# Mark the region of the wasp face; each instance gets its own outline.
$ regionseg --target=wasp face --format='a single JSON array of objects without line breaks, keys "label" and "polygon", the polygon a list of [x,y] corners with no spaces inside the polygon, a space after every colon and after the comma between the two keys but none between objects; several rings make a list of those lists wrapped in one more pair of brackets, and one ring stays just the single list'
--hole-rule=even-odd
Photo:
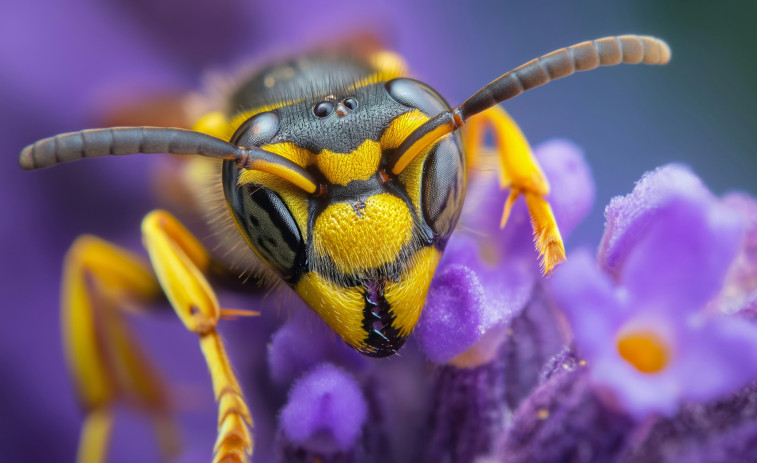
[{"label": "wasp face", "polygon": [[241,146],[257,146],[290,159],[312,173],[326,187],[317,195],[308,195],[280,179],[264,172],[242,170],[229,161],[224,166],[224,190],[237,226],[251,248],[279,274],[349,345],[370,356],[389,356],[398,350],[412,331],[420,315],[435,268],[458,217],[464,196],[464,159],[455,134],[439,141],[395,178],[385,171],[387,157],[409,133],[447,105],[427,86],[405,78],[391,81],[346,87],[253,115],[237,131],[231,143]]}]

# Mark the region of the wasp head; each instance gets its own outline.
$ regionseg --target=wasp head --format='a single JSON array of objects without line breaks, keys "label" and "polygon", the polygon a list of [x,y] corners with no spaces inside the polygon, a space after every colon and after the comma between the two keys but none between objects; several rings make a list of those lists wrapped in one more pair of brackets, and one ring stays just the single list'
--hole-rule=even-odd
[{"label": "wasp head", "polygon": [[388,160],[407,135],[447,105],[426,86],[406,78],[395,81],[354,86],[252,115],[241,125],[231,142],[240,146],[254,145],[295,162],[320,181],[319,192],[309,195],[268,173],[242,169],[228,161],[224,169],[224,189],[236,223],[250,247],[282,277],[350,346],[370,356],[387,356],[396,352],[410,335],[420,315],[435,268],[458,217],[464,194],[464,160],[457,135],[450,135],[431,146],[398,176],[387,170]]}]

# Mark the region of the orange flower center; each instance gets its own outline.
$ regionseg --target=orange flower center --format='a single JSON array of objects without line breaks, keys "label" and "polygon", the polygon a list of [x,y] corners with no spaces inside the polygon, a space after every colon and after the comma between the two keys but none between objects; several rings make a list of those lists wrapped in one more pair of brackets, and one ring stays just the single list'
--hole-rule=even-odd
[{"label": "orange flower center", "polygon": [[668,364],[669,356],[668,346],[655,334],[642,332],[632,332],[620,337],[617,342],[617,347],[621,357],[642,373],[656,373],[662,370]]}]

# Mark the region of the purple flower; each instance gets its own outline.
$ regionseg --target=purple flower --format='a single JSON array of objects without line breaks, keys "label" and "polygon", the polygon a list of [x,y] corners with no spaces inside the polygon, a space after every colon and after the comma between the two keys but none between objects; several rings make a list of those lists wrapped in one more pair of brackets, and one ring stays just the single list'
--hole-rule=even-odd
[{"label": "purple flower", "polygon": [[548,381],[536,388],[516,411],[504,440],[503,453],[508,463],[547,463],[568,461],[581,463],[596,462],[608,463],[616,461],[615,456],[625,447],[627,438],[632,434],[633,422],[628,416],[603,406],[588,385],[588,379],[584,370],[570,353],[566,351],[556,358]]},{"label": "purple flower", "polygon": [[754,445],[757,434],[757,385],[753,383],[728,397],[708,404],[686,404],[675,417],[659,419],[641,426],[637,433],[636,439],[617,460],[626,463],[642,463],[651,461],[683,463],[722,463],[755,461]]},{"label": "purple flower", "polygon": [[498,353],[504,364],[505,396],[508,405],[514,409],[522,402],[540,382],[540,377],[551,360],[563,349],[569,335],[560,321],[552,302],[546,294],[544,288],[544,282],[540,282],[535,289],[532,297],[527,306],[509,325],[505,333],[505,338]]},{"label": "purple flower", "polygon": [[608,226],[600,247],[600,262],[610,275],[602,273],[587,252],[575,252],[550,281],[550,293],[569,321],[579,354],[588,362],[592,382],[608,404],[621,407],[638,419],[653,413],[672,415],[683,401],[708,401],[732,392],[757,376],[757,328],[738,319],[707,314],[704,309],[721,288],[726,274],[741,245],[742,225],[738,214],[718,202],[691,173],[679,166],[668,166],[645,176],[629,196],[613,200],[607,210]]},{"label": "purple flower", "polygon": [[682,196],[690,197],[694,200],[699,199],[705,202],[716,200],[699,178],[686,167],[677,165],[669,165],[644,176],[639,180],[631,194],[613,198],[605,210],[606,228],[598,250],[598,260],[603,270],[614,279],[618,280],[622,265],[625,263],[628,254],[658,216],[663,213],[662,209],[673,197]]},{"label": "purple flower", "polygon": [[757,314],[757,201],[748,195],[740,193],[732,193],[722,198],[721,202],[736,211],[742,218],[745,224],[745,236],[738,254],[726,277],[724,286],[719,296],[711,305],[711,310],[729,314],[739,312],[754,319]]},{"label": "purple flower", "polygon": [[[534,386],[543,361],[559,349],[559,337],[530,351],[519,352],[511,346],[506,355],[502,353],[503,342],[514,338],[512,320],[526,320],[522,310],[535,298],[531,315],[542,315],[548,332],[554,333],[554,319],[542,310],[534,294],[540,294],[538,260],[532,244],[531,229],[527,212],[522,203],[517,204],[505,229],[500,229],[499,213],[508,193],[501,190],[497,181],[490,181],[479,186],[467,200],[478,213],[467,218],[462,224],[485,236],[472,237],[456,235],[452,239],[432,284],[415,336],[424,352],[432,362],[447,364],[438,366],[434,376],[429,414],[422,439],[429,443],[423,453],[425,461],[473,461],[478,458],[502,456],[502,439],[510,414],[507,397],[516,402]],[[593,201],[593,181],[579,149],[567,141],[552,141],[539,146],[535,153],[552,185],[551,198],[561,198],[555,202],[555,214],[561,228],[568,233],[588,211]],[[514,366],[522,353],[527,363],[525,375],[508,376],[505,372]],[[480,214],[481,210],[495,210],[497,214]]]},{"label": "purple flower", "polygon": [[[389,47],[405,55],[414,72],[456,103],[495,75],[480,65],[462,74],[450,71],[450,64],[472,49],[471,64],[493,63],[491,50],[465,34],[447,34],[445,24],[465,29],[455,9],[439,9],[430,22],[428,10],[395,1],[357,5],[342,1],[327,9],[299,0],[293,4],[232,1],[221,4],[186,4],[177,0],[98,3],[81,0],[60,1],[16,2],[0,20],[7,39],[0,48],[4,65],[2,93],[5,107],[0,144],[7,156],[0,177],[8,192],[2,202],[7,220],[3,226],[6,329],[0,338],[3,382],[0,452],[7,461],[49,461],[51,456],[73,459],[81,420],[60,351],[58,306],[60,267],[63,254],[78,233],[93,233],[142,253],[139,243],[139,219],[157,204],[149,181],[155,162],[146,156],[84,162],[34,174],[18,171],[14,154],[34,139],[111,122],[120,105],[128,108],[165,91],[174,97],[198,87],[198,78],[209,68],[251,58],[262,63],[284,51],[300,51],[325,43],[335,43],[369,23]],[[314,455],[323,461],[409,461],[416,455],[468,455],[492,448],[499,452],[504,434],[474,432],[511,415],[501,402],[504,362],[506,394],[517,371],[519,401],[551,349],[551,316],[544,309],[528,221],[521,206],[517,207],[506,230],[499,231],[498,222],[504,197],[498,189],[483,189],[481,206],[468,217],[467,226],[477,233],[454,238],[438,276],[449,285],[438,292],[441,299],[454,297],[454,285],[466,280],[468,296],[461,304],[478,315],[468,320],[462,310],[453,314],[466,329],[442,350],[439,362],[467,351],[474,359],[491,358],[495,361],[470,369],[441,366],[432,375],[411,343],[394,359],[376,360],[357,357],[317,321],[296,313],[288,322],[288,305],[251,291],[235,295],[221,287],[216,288],[224,306],[262,310],[263,316],[220,326],[256,423],[254,462],[313,460]],[[171,384],[185,448],[180,462],[208,462],[216,431],[216,408],[197,340],[170,315],[134,319],[135,332]],[[552,204],[565,234],[589,207],[586,193],[594,189],[582,160],[572,167],[558,156],[540,159],[553,184]],[[158,453],[144,417],[119,412],[108,462],[151,460]],[[443,431],[456,436],[455,448],[442,441],[419,439],[433,390],[436,416],[446,415]],[[753,439],[748,422],[709,447],[708,457],[740,439]],[[536,115],[541,137],[555,128],[539,107],[518,114],[523,122]],[[618,417],[596,406],[581,420],[603,425]],[[331,368],[340,405],[328,406],[327,372]],[[507,67],[509,53],[524,49],[522,44],[505,42],[498,63]],[[493,232],[489,247],[477,247],[478,232]],[[444,325],[430,329],[439,338],[458,331]],[[613,441],[598,432],[585,440],[600,445]],[[286,400],[287,384],[297,379],[298,393]],[[614,134],[606,133],[596,146],[613,146]],[[552,38],[528,49],[545,51],[555,44]],[[548,437],[535,448],[546,461]],[[624,422],[609,422],[610,431],[625,432]],[[733,274],[740,291],[748,274]],[[427,43],[431,36],[438,49],[431,57]],[[285,405],[294,417],[287,425],[282,410]],[[365,411],[363,421],[354,419],[361,402]],[[592,105],[577,108],[594,119]],[[589,81],[577,78],[571,85],[579,89]],[[562,443],[575,443],[576,436],[562,435]],[[585,388],[571,397],[590,397]],[[152,119],[132,119],[131,123],[153,123]],[[557,433],[563,424],[556,420],[551,430]],[[574,174],[554,177],[562,168]],[[496,349],[503,341],[507,355]],[[464,415],[468,428],[455,417]],[[292,440],[285,428],[301,438]],[[322,364],[325,360],[345,370]],[[566,396],[554,395],[555,404]]]},{"label": "purple flower", "polygon": [[505,405],[505,376],[501,359],[494,360],[472,368],[459,368],[449,365],[440,365],[435,374],[428,419],[421,435],[421,440],[426,443],[423,447],[424,461],[431,462],[449,461],[462,462],[474,461],[480,457],[500,455],[499,442],[510,416],[510,412]]},{"label": "purple flower", "polygon": [[347,372],[330,364],[322,364],[309,372],[297,381],[290,392],[288,402],[281,411],[280,425],[286,440],[315,453],[329,455],[348,451],[354,447],[361,435],[368,412],[368,406],[361,390],[354,378]]},{"label": "purple flower", "polygon": [[[474,178],[466,203],[473,206],[464,209],[461,229],[471,229],[474,233],[456,233],[450,241],[430,288],[427,302],[414,335],[423,350],[432,361],[439,363],[448,362],[480,342],[480,346],[466,358],[458,359],[461,363],[475,365],[490,360],[504,337],[507,323],[520,313],[529,301],[539,278],[538,259],[533,247],[529,216],[522,201],[516,202],[505,229],[500,229],[500,213],[508,194],[508,190],[502,190],[494,177],[485,182],[483,178]],[[534,151],[551,185],[551,192],[548,198],[552,203],[557,222],[564,236],[568,234],[588,212],[594,200],[594,184],[588,167],[579,148],[565,140],[554,140],[537,146]]]},{"label": "purple flower", "polygon": [[369,360],[349,347],[330,330],[326,324],[306,307],[299,307],[297,311],[292,318],[278,329],[271,339],[268,351],[268,362],[272,379],[278,383],[284,385],[289,384],[317,364],[327,362],[346,368],[354,372],[361,372],[373,365]]}]

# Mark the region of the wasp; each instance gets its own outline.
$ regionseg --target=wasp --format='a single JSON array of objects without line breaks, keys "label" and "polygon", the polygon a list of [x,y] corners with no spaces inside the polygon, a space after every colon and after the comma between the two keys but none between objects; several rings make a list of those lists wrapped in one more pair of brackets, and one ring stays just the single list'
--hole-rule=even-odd
[{"label": "wasp", "polygon": [[245,78],[229,96],[225,111],[211,112],[198,119],[194,130],[153,127],[122,127],[88,130],[46,138],[22,149],[19,166],[31,170],[80,159],[114,155],[166,153],[194,156],[213,175],[191,187],[197,196],[211,198],[230,226],[217,225],[220,244],[215,256],[170,213],[157,209],[143,218],[142,235],[150,265],[131,253],[93,236],[79,237],[68,252],[64,268],[62,307],[67,356],[83,406],[88,410],[79,451],[79,461],[103,460],[112,403],[126,394],[155,413],[158,424],[164,423],[165,393],[118,319],[100,312],[118,312],[127,301],[146,305],[163,293],[187,329],[199,336],[201,349],[209,367],[219,411],[218,433],[214,461],[247,461],[252,449],[251,416],[216,327],[221,317],[249,314],[245,311],[221,309],[207,276],[219,266],[233,267],[236,262],[288,284],[349,346],[373,358],[396,354],[418,321],[433,274],[458,220],[464,200],[468,166],[476,163],[485,132],[491,129],[497,141],[502,186],[511,188],[502,217],[503,227],[513,202],[523,195],[532,218],[536,245],[546,274],[565,258],[563,243],[546,197],[550,188],[520,129],[498,104],[552,80],[595,68],[623,63],[666,64],[671,54],[667,44],[652,37],[627,35],[589,41],[558,50],[531,61],[499,77],[454,109],[430,86],[408,77],[399,57],[386,51],[360,56],[321,52],[277,63]]}]

